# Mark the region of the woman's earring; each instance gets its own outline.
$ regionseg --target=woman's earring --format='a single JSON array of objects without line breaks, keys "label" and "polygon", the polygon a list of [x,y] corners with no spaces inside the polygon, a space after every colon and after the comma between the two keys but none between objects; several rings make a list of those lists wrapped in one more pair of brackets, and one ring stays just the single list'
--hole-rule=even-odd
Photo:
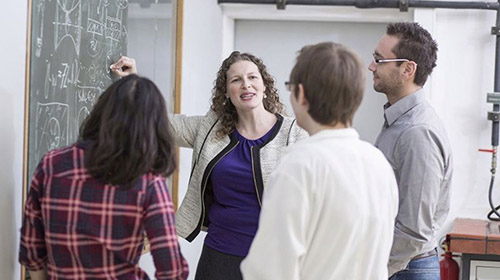
[{"label": "woman's earring", "polygon": [[227,100],[230,98],[226,97],[222,104],[225,105],[226,105],[227,101]]},{"label": "woman's earring", "polygon": [[267,96],[268,95],[264,94],[264,98],[267,98]]}]

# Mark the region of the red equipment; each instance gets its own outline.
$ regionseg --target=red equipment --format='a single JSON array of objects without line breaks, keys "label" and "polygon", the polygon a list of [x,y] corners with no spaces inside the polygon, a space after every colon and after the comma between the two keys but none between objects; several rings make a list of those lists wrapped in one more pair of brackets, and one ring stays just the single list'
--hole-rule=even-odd
[{"label": "red equipment", "polygon": [[440,270],[441,280],[458,280],[459,278],[459,270],[458,263],[452,258],[453,256],[451,252],[447,251],[441,256],[445,256],[444,257],[440,262]]}]

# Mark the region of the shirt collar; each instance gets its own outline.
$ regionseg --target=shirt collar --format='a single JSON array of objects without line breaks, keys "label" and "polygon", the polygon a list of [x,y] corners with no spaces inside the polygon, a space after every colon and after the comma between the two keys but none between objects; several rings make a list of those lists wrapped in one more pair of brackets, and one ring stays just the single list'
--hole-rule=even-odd
[{"label": "shirt collar", "polygon": [[317,139],[334,137],[337,138],[346,138],[344,137],[351,138],[359,138],[359,134],[358,133],[354,128],[350,127],[349,128],[329,129],[324,129],[313,135],[309,138],[317,138]]},{"label": "shirt collar", "polygon": [[392,125],[398,118],[404,114],[417,105],[425,100],[424,91],[423,89],[420,89],[409,95],[404,97],[396,102],[396,103],[391,105],[388,101],[384,106],[384,116],[388,126]]}]

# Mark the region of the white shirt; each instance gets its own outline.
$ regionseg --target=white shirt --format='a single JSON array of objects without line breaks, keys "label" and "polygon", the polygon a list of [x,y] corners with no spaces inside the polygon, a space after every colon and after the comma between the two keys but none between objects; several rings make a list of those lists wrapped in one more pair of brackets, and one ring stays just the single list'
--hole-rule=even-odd
[{"label": "white shirt", "polygon": [[395,219],[398,207],[398,197],[396,181],[391,167],[381,152],[370,144],[360,140],[357,132],[351,128],[346,129],[324,130],[291,146],[272,174],[268,185],[265,189],[258,230],[247,257],[240,266],[245,280],[310,279],[318,280],[323,279],[388,279],[387,265],[393,237]]}]

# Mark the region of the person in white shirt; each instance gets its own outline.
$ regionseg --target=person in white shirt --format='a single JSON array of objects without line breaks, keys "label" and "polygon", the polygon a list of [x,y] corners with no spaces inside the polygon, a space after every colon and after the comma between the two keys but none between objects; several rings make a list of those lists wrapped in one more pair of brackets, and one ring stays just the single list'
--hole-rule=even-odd
[{"label": "person in white shirt", "polygon": [[309,138],[291,145],[273,172],[264,193],[258,230],[249,252],[240,267],[245,280],[287,279],[350,279],[388,279],[387,264],[393,238],[394,222],[398,209],[398,197],[396,180],[392,168],[381,152],[370,144],[359,139],[358,133],[351,127],[354,115],[363,97],[365,76],[363,63],[354,52],[342,45],[330,42],[302,47],[290,76],[290,82],[285,83],[291,92],[290,99],[298,124],[310,134]]}]

